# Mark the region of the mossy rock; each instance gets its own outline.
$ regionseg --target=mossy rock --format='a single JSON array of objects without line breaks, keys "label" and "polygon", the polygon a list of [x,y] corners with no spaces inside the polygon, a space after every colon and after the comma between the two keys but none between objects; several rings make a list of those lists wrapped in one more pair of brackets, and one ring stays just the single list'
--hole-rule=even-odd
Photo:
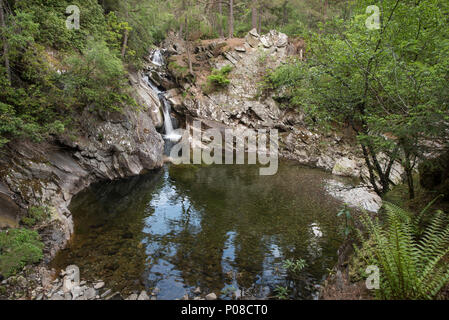
[{"label": "mossy rock", "polygon": [[0,274],[6,277],[12,276],[23,269],[27,265],[39,262],[43,257],[43,250],[44,245],[41,240],[39,234],[35,231],[24,229],[10,229],[5,231],[0,231]]}]

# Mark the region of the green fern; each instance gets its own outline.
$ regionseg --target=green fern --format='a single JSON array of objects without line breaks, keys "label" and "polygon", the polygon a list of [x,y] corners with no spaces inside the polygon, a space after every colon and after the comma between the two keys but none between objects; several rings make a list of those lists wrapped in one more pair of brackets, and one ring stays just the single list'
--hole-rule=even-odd
[{"label": "green fern", "polygon": [[366,215],[362,216],[361,220],[368,232],[369,238],[363,242],[371,241],[375,244],[370,247],[370,262],[375,264],[381,269],[380,282],[380,289],[377,293],[379,298],[384,299],[433,299],[438,293],[449,281],[449,266],[442,261],[449,254],[449,229],[447,217],[441,212],[437,212],[431,219],[427,226],[418,234],[419,221],[422,217],[422,213],[415,217],[404,210],[390,203],[385,203],[386,222],[381,224],[378,218],[372,219]]}]

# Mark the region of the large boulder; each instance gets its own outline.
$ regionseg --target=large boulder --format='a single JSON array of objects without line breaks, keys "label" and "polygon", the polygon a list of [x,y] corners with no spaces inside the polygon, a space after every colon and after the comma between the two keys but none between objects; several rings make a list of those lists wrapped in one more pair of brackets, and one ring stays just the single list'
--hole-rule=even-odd
[{"label": "large boulder", "polygon": [[337,160],[333,168],[332,173],[332,174],[340,176],[357,177],[361,176],[360,175],[360,170],[356,161],[345,157]]},{"label": "large boulder", "polygon": [[257,48],[260,42],[260,37],[256,29],[252,29],[246,36],[245,39],[248,44],[253,48]]},{"label": "large boulder", "polygon": [[133,86],[134,90],[134,97],[137,102],[150,116],[156,128],[162,128],[164,122],[163,117],[161,110],[161,104],[159,99],[156,94],[148,85],[145,80],[145,76],[140,73],[130,74],[130,80]]},{"label": "large boulder", "polygon": [[327,180],[325,187],[326,191],[335,198],[339,199],[351,207],[357,208],[371,212],[378,212],[382,205],[382,199],[372,190],[365,186],[360,186],[354,187],[335,180]]},{"label": "large boulder", "polygon": [[166,99],[170,102],[174,110],[178,112],[182,112],[182,106],[183,98],[180,91],[177,89],[171,89],[167,91],[165,95]]}]

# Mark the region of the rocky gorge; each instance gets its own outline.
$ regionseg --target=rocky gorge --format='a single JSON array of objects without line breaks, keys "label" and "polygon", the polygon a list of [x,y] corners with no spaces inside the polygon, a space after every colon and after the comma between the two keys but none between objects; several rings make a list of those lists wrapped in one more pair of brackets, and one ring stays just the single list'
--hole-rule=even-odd
[{"label": "rocky gorge", "polygon": [[[261,94],[259,84],[267,70],[276,68],[290,59],[304,59],[304,43],[292,41],[284,34],[272,30],[267,35],[259,35],[256,30],[251,30],[244,39],[211,40],[189,43],[180,40],[174,35],[168,37],[162,45],[160,51],[154,51],[144,69],[129,75],[139,109],[128,108],[122,113],[105,113],[93,114],[87,109],[80,116],[81,130],[79,136],[58,136],[45,143],[18,142],[9,145],[5,153],[0,156],[0,227],[17,227],[29,207],[45,205],[50,209],[51,219],[36,227],[44,242],[44,258],[41,265],[27,268],[20,274],[2,284],[8,287],[5,297],[29,299],[68,299],[70,294],[70,299],[111,299],[121,295],[105,290],[99,281],[90,284],[84,283],[74,291],[63,289],[63,281],[55,270],[47,270],[48,264],[58,251],[66,246],[73,232],[73,218],[68,207],[73,197],[94,182],[120,179],[141,174],[161,167],[165,161],[163,132],[164,122],[164,107],[157,94],[145,80],[145,76],[158,87],[166,91],[166,97],[172,107],[171,116],[187,127],[195,120],[201,120],[205,128],[231,128],[237,131],[265,129],[276,129],[280,131],[279,152],[282,157],[304,165],[325,170],[335,175],[355,178],[357,187],[331,182],[326,187],[328,193],[355,207],[375,212],[381,207],[381,199],[370,189],[367,178],[368,174],[361,151],[356,148],[354,138],[348,128],[324,134],[319,129],[308,126],[300,112],[281,107],[276,96]],[[229,85],[226,89],[209,92],[205,87],[211,69],[220,69],[228,65],[232,66]],[[403,170],[399,163],[394,165],[391,179],[396,183],[401,182]],[[129,299],[149,300],[158,295],[136,292]],[[154,64],[154,52],[162,52],[167,65]],[[188,71],[192,65],[193,74]]]}]

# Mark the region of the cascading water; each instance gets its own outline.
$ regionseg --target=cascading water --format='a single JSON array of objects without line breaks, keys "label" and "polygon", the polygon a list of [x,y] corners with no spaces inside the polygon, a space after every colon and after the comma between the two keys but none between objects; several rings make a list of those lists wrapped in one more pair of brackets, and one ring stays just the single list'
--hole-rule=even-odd
[{"label": "cascading water", "polygon": [[[160,90],[158,87],[148,76],[144,76],[144,80],[146,81],[148,85],[157,95],[161,103],[163,110],[164,122],[164,126],[165,132],[164,139],[173,143],[177,142],[181,139],[181,135],[175,132],[175,128],[174,128],[172,119],[170,114],[171,110],[171,104],[167,99],[165,95],[166,93]],[[152,63],[160,67],[164,66],[164,61],[161,50],[156,50],[153,54]]]},{"label": "cascading water", "polygon": [[164,61],[161,50],[160,51],[159,49],[154,52],[152,60],[152,63],[158,66],[162,66],[164,63]]},{"label": "cascading water", "polygon": [[165,130],[165,134],[164,138],[173,142],[178,142],[181,137],[179,134],[175,133],[175,132],[170,114],[171,109],[171,105],[170,103],[165,97],[164,93],[160,93],[159,95],[159,99],[160,99],[163,105],[164,123]]}]

